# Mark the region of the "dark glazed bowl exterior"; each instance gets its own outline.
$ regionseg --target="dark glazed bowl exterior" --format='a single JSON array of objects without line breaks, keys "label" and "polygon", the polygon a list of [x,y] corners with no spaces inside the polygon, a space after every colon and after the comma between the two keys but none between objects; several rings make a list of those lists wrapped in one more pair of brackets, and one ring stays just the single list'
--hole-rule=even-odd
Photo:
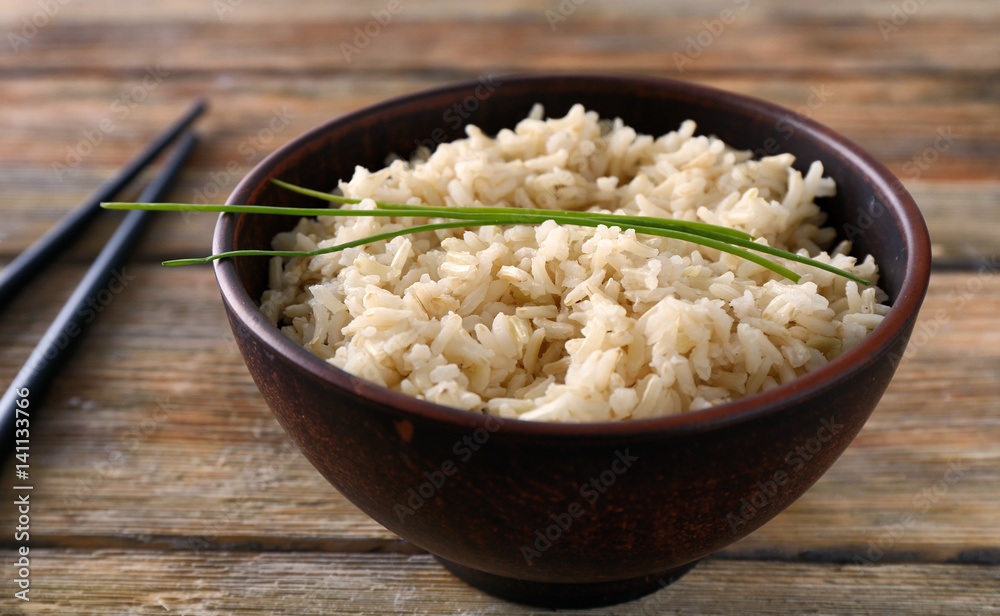
[{"label": "dark glazed bowl exterior", "polygon": [[[356,164],[379,169],[389,154],[408,155],[418,147],[462,137],[464,124],[474,123],[489,133],[514,125],[539,101],[551,116],[563,115],[574,102],[655,136],[676,128],[683,119],[696,119],[700,134],[715,134],[733,146],[763,154],[794,152],[801,170],[818,158],[838,184],[838,196],[822,201],[840,235],[853,240],[856,255],[874,254],[893,307],[882,324],[863,342],[828,365],[789,384],[721,406],[677,416],[626,422],[567,425],[501,420],[421,401],[359,379],[335,368],[291,342],[259,313],[256,302],[267,285],[266,257],[216,260],[216,273],[228,315],[249,371],[276,417],[307,458],[335,488],[382,525],[433,554],[468,582],[507,598],[544,605],[593,605],[624,600],[657,588],[695,561],[751,533],[796,500],[830,467],[859,432],[888,385],[904,349],[929,281],[930,247],[926,229],[915,202],[888,170],[851,142],[813,121],[759,100],[683,82],[632,76],[541,75],[482,79],[394,99],[338,118],[299,137],[264,160],[237,187],[228,203],[312,206],[325,205],[269,184],[271,177],[325,190],[351,175]],[[215,230],[214,251],[267,247],[273,235],[294,225],[292,217],[222,215]]]}]

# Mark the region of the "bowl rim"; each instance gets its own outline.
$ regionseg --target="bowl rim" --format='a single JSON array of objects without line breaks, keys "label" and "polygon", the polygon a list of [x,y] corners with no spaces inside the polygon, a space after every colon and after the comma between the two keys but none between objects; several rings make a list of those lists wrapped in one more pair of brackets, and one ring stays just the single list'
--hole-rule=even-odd
[{"label": "bowl rim", "polygon": [[[328,385],[370,399],[401,419],[419,422],[433,421],[461,430],[488,428],[488,421],[502,422],[504,434],[531,437],[586,439],[614,436],[622,438],[700,432],[747,421],[780,411],[836,387],[876,362],[914,321],[927,289],[931,267],[929,234],[918,206],[899,180],[887,168],[857,144],[824,125],[778,105],[757,98],[696,83],[667,78],[621,74],[591,73],[539,73],[501,76],[503,82],[543,86],[553,80],[599,82],[612,86],[635,86],[670,90],[685,96],[709,99],[726,108],[738,107],[766,117],[782,119],[811,139],[830,146],[887,197],[885,205],[900,227],[907,246],[905,271],[898,295],[883,321],[856,346],[819,368],[775,388],[705,409],[661,417],[579,423],[557,423],[504,418],[458,409],[422,400],[357,377],[331,365],[292,341],[266,319],[240,282],[233,259],[214,260],[213,265],[222,296],[234,319],[267,346],[273,358],[291,364]],[[480,81],[468,80],[397,96],[333,118],[292,139],[259,162],[235,187],[226,204],[238,204],[281,165],[288,155],[318,139],[336,127],[393,107],[476,87]],[[213,253],[231,250],[238,216],[224,213],[218,217],[213,239]]]}]

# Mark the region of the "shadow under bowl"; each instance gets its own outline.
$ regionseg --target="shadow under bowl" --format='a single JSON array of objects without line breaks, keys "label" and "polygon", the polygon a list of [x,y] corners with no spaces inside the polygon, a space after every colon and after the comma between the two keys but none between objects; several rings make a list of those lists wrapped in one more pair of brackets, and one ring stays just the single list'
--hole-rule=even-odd
[{"label": "shadow under bowl", "polygon": [[[892,306],[886,318],[863,342],[829,364],[794,381],[759,394],[700,411],[654,419],[573,425],[504,420],[432,404],[379,386],[336,369],[289,340],[258,311],[258,300],[267,285],[267,257],[216,260],[216,273],[230,323],[249,370],[274,415],[306,457],[332,485],[368,515],[403,538],[431,552],[459,577],[500,597],[548,607],[593,606],[622,602],[663,586],[700,559],[754,531],[802,495],[830,467],[859,432],[888,385],[903,353],[927,287],[931,252],[926,227],[913,200],[892,173],[857,146],[824,126],[767,102],[688,83],[643,77],[599,75],[536,75],[462,83],[398,98],[351,113],[307,132],[263,160],[236,188],[228,203],[321,207],[325,203],[280,189],[268,181],[273,178],[326,190],[352,175],[355,165],[381,169],[390,154],[408,155],[416,149],[462,137],[466,120],[489,134],[514,125],[538,102],[551,117],[559,117],[575,102],[654,136],[673,130],[686,118],[697,121],[700,134],[714,134],[732,146],[764,155],[791,151],[802,171],[818,159],[838,185],[838,196],[821,200],[840,236],[853,240],[855,255],[874,254]],[[294,217],[222,215],[216,228],[213,251],[268,247],[275,234],[293,227]]]}]

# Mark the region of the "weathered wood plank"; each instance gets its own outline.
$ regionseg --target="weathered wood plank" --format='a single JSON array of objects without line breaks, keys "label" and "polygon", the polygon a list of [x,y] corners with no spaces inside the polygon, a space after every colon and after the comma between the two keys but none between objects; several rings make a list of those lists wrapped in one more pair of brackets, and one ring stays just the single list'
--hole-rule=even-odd
[{"label": "weathered wood plank", "polygon": [[[496,614],[529,616],[548,614],[552,611],[507,603],[471,588],[449,574],[429,556],[277,553],[262,554],[173,552],[152,555],[146,552],[105,550],[91,551],[32,549],[30,602],[15,606],[21,614],[187,614],[191,616],[289,614],[305,615],[406,613],[444,615]],[[889,613],[987,616],[1000,613],[1000,587],[997,583],[999,568],[962,565],[888,565],[872,567],[708,559],[668,588],[627,604],[595,610],[566,610],[559,613],[582,616],[661,614],[729,615],[734,614],[775,615],[791,613],[878,615]]]},{"label": "weathered wood plank", "polygon": [[[153,20],[166,21],[198,21],[240,23],[288,19],[288,11],[270,3],[254,3],[235,0],[217,3],[206,3],[201,0],[185,0],[147,5],[120,4],[114,0],[77,0],[64,6],[52,18],[64,24],[93,22],[95,13],[101,15],[101,21],[124,23]],[[427,20],[445,18],[455,19],[525,21],[535,19],[547,22],[546,11],[559,12],[560,0],[552,0],[542,3],[531,0],[492,0],[488,2],[468,3],[451,0],[422,0],[418,2],[401,2],[399,13],[411,19]],[[576,2],[572,15],[592,17],[618,17],[640,15],[664,17],[683,16],[715,16],[723,9],[743,2],[681,0],[665,3],[654,0],[625,0],[612,3]],[[766,7],[766,11],[783,16],[891,19],[893,5],[883,6],[860,0],[846,0],[834,3],[804,3],[793,0],[758,0],[752,4]],[[387,9],[388,0],[301,0],[295,3],[294,17],[299,20],[338,19],[356,21],[370,19],[372,11]],[[948,3],[921,3],[919,14],[924,17],[977,19],[997,17],[1000,13],[995,4],[981,0],[956,0]],[[31,0],[8,0],[0,9],[0,21],[19,25],[24,16],[32,17],[39,9],[39,5]]]},{"label": "weathered wood plank", "polygon": [[[707,24],[703,15],[596,17],[574,13],[563,23],[550,25],[542,12],[529,13],[522,19],[509,21],[467,20],[451,17],[424,20],[403,14],[382,26],[370,17],[352,21],[334,15],[298,21],[268,19],[250,23],[228,23],[220,20],[107,22],[65,23],[55,20],[24,44],[19,52],[0,56],[0,71],[12,75],[51,73],[66,74],[118,72],[140,76],[147,67],[159,66],[177,73],[225,74],[235,72],[323,77],[333,72],[382,71],[393,73],[517,72],[542,70],[621,70],[691,75],[714,73],[763,75],[779,72],[800,75],[824,71],[888,74],[902,72],[939,75],[954,71],[997,73],[996,16],[979,19],[937,17],[916,12],[889,34],[879,28],[880,18],[864,16],[838,19],[804,17],[769,10],[768,5],[739,2],[736,8],[726,4],[715,10],[715,26]],[[726,25],[718,17],[725,8],[731,10]],[[963,53],[951,53],[957,43],[963,45]]]},{"label": "weathered wood plank", "polygon": [[[231,547],[412,551],[333,490],[290,445],[258,395],[227,329],[211,270],[134,265],[123,272],[133,278],[122,293],[112,297],[35,418],[33,461],[38,542],[82,547],[117,546],[186,547],[209,550]],[[852,447],[809,493],[762,529],[726,551],[745,558],[764,551],[775,557],[796,558],[805,551],[851,561],[910,515],[914,518],[875,561],[962,559],[975,550],[1000,548],[1000,491],[1000,333],[994,325],[1000,305],[1000,276],[984,272],[935,274],[910,353],[878,409]],[[6,383],[59,306],[81,267],[64,264],[14,305],[0,323],[0,374]],[[10,521],[11,510],[1,510],[0,526]],[[3,476],[12,481],[13,465],[6,466]]]},{"label": "weathered wood plank", "polygon": [[943,259],[972,259],[977,257],[1000,255],[1000,182],[954,182],[944,181],[930,182],[918,181],[903,181],[922,211],[931,236],[933,257]]},{"label": "weathered wood plank", "polygon": [[[182,19],[163,22],[152,18],[124,22],[54,20],[12,53],[0,57],[0,71],[10,74],[47,72],[132,71],[156,63],[180,72],[250,71],[260,73],[324,74],[330,71],[529,71],[541,68],[560,70],[623,70],[684,72],[813,73],[819,63],[827,70],[886,73],[902,71],[938,74],[951,70],[997,71],[996,9],[978,19],[914,12],[898,20],[894,31],[880,27],[880,20],[892,22],[891,4],[876,15],[846,16],[836,19],[781,13],[760,2],[716,3],[714,11],[662,16],[632,12],[616,16],[590,15],[586,9],[570,12],[565,21],[550,24],[542,6],[511,20],[462,19],[461,14],[424,18],[404,11],[381,26],[370,14],[350,19],[339,16],[334,7],[314,18],[267,18],[243,24],[218,19],[208,4]],[[953,43],[960,40],[963,46],[958,54]]]}]

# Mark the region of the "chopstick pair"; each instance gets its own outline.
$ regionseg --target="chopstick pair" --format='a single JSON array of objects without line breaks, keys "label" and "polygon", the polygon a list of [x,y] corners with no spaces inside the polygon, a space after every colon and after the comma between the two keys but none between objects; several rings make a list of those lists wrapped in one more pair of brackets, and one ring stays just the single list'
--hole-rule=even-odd
[{"label": "chopstick pair", "polygon": [[[129,254],[149,221],[151,212],[133,211],[126,215],[42,337],[0,400],[0,464],[14,451],[28,452],[30,438],[16,438],[29,435],[31,412],[45,394],[49,384],[76,341],[92,319],[86,307],[122,268]],[[159,134],[139,153],[127,162],[115,177],[106,182],[69,214],[63,217],[53,228],[0,271],[0,310],[6,307],[17,294],[101,211],[100,203],[110,200],[130,183],[163,151],[174,141],[178,142],[160,172],[145,188],[138,200],[145,202],[157,202],[165,196],[198,138],[187,129],[206,110],[206,102],[199,100],[175,122]]]}]

